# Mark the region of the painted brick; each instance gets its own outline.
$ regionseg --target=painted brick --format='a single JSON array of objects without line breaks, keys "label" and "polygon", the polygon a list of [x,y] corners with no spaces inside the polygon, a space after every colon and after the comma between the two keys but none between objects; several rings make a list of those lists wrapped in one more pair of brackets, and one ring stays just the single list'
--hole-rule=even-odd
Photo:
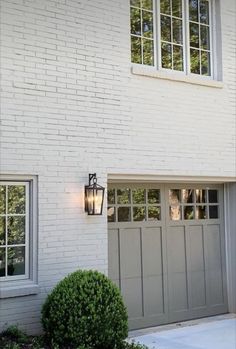
[{"label": "painted brick", "polygon": [[83,188],[89,172],[97,171],[100,183],[106,186],[108,173],[179,175],[231,177],[235,176],[236,167],[235,72],[235,1],[231,0],[221,2],[223,74],[223,88],[219,89],[136,75],[131,74],[129,44],[129,2],[121,0],[54,0],[1,0],[1,71],[2,75],[1,116],[1,174],[38,175],[39,219],[38,282],[41,289],[39,295],[0,300],[0,330],[11,324],[18,323],[31,334],[40,331],[40,310],[46,295],[59,280],[68,273],[80,268],[86,269],[91,268],[107,273],[107,228],[106,217],[87,217],[83,211]]}]

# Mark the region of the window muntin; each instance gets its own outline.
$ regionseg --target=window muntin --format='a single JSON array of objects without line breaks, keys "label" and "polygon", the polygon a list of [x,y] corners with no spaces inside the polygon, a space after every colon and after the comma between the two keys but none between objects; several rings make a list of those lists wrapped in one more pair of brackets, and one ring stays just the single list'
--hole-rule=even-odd
[{"label": "window muntin", "polygon": [[28,278],[29,270],[29,190],[28,183],[18,182],[0,182],[0,280],[6,280],[23,279]]},{"label": "window muntin", "polygon": [[[148,10],[151,14],[146,28],[148,33],[145,33],[144,26],[145,22],[143,12],[147,11],[144,7],[146,2],[143,0],[130,0],[131,35],[131,61],[138,64],[156,66],[157,69],[166,69],[210,77],[212,73],[211,22],[211,0],[152,0],[148,1]],[[153,41],[147,43],[146,40]]]}]

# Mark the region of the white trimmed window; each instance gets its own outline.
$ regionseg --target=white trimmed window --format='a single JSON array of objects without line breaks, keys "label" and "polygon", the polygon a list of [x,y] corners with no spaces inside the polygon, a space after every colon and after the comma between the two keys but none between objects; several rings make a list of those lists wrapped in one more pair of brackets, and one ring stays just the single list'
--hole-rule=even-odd
[{"label": "white trimmed window", "polygon": [[130,17],[131,39],[131,59],[132,63],[155,67],[159,70],[166,70],[198,75],[209,77],[213,77],[212,26],[212,5],[213,0],[130,0]]},{"label": "white trimmed window", "polygon": [[0,280],[12,280],[29,278],[29,183],[15,182],[0,182]]}]

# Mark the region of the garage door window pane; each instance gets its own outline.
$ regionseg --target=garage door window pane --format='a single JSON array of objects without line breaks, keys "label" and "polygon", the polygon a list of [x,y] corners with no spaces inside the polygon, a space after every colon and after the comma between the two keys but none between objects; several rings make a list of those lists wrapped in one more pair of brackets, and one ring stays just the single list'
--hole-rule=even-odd
[{"label": "garage door window pane", "polygon": [[133,207],[133,221],[145,221],[146,219],[146,208],[144,207]]},{"label": "garage door window pane", "polygon": [[5,245],[5,241],[6,229],[6,218],[4,217],[0,217],[0,245]]},{"label": "garage door window pane", "polygon": [[21,186],[17,185],[18,186],[10,185],[8,189],[8,213],[13,214],[24,214],[25,212],[25,186]]},{"label": "garage door window pane", "polygon": [[170,219],[175,221],[177,220],[181,220],[182,218],[181,211],[181,207],[179,206],[173,206],[169,208]]},{"label": "garage door window pane", "polygon": [[109,189],[108,192],[108,204],[114,204],[115,202],[115,189]]},{"label": "garage door window pane", "polygon": [[129,207],[119,207],[118,210],[118,221],[121,222],[127,222],[131,220],[131,208]]},{"label": "garage door window pane", "polygon": [[197,206],[196,209],[196,219],[206,219],[207,217],[207,207],[205,206]]},{"label": "garage door window pane", "polygon": [[184,219],[186,220],[190,220],[194,219],[194,207],[192,206],[185,206],[184,209]]},{"label": "garage door window pane", "polygon": [[148,221],[156,221],[161,219],[161,211],[160,207],[150,206],[148,208]]},{"label": "garage door window pane", "polygon": [[4,186],[0,186],[0,214],[5,214],[6,212],[6,187]]},{"label": "garage door window pane", "polygon": [[145,189],[136,189],[132,191],[133,199],[133,204],[145,204],[146,200],[145,196],[146,194]]},{"label": "garage door window pane", "polygon": [[195,192],[196,198],[196,202],[199,203],[205,203],[206,201],[206,190],[196,189]]},{"label": "garage door window pane", "polygon": [[218,190],[210,190],[208,191],[209,203],[218,203]]},{"label": "garage door window pane", "polygon": [[193,192],[195,192],[191,189],[184,189],[183,191],[182,189],[182,194],[183,202],[186,203],[193,203],[194,197]]},{"label": "garage door window pane", "polygon": [[130,189],[118,189],[117,192],[117,203],[120,204],[129,204],[130,202]]},{"label": "garage door window pane", "polygon": [[171,189],[169,192],[169,203],[172,205],[180,203],[181,199],[181,191],[178,189]]},{"label": "garage door window pane", "polygon": [[215,219],[219,218],[218,213],[218,206],[209,206],[209,218],[211,219]]},{"label": "garage door window pane", "polygon": [[156,204],[160,203],[160,190],[158,189],[149,189],[148,192],[148,203],[151,204]]},{"label": "garage door window pane", "polygon": [[108,207],[107,213],[108,221],[109,222],[115,222],[115,208],[113,207]]}]

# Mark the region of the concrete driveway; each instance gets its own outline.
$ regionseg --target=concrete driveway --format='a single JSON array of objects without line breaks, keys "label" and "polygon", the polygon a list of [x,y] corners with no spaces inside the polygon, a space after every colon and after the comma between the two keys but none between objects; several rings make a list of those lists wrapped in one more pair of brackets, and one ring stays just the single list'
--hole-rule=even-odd
[{"label": "concrete driveway", "polygon": [[165,326],[153,329],[153,332],[150,332],[150,329],[146,330],[131,332],[130,335],[130,340],[144,344],[151,349],[236,349],[236,317],[232,315],[221,317],[217,317],[201,320],[194,321],[185,323]]}]

